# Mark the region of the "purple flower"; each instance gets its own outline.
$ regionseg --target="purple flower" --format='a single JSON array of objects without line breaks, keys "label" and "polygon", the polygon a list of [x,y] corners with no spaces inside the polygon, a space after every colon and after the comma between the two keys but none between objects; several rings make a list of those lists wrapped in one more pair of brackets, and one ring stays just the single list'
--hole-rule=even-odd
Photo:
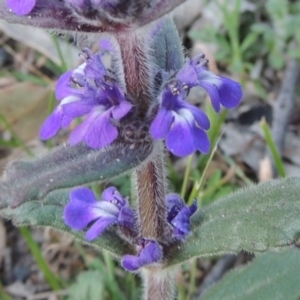
[{"label": "purple flower", "polygon": [[33,9],[36,4],[36,0],[6,0],[7,5],[9,9],[13,11],[14,13],[20,16],[28,15]]},{"label": "purple flower", "polygon": [[81,188],[77,188],[71,191],[70,196],[70,201],[64,211],[64,219],[66,224],[74,230],[82,230],[89,226],[89,228],[86,233],[86,239],[89,241],[93,240],[100,236],[106,228],[114,224],[115,224],[129,228],[133,228],[134,224],[134,213],[130,207],[127,199],[122,197],[122,196],[115,187],[110,187],[104,190],[101,197],[103,200],[98,202],[92,190],[83,187]]},{"label": "purple flower", "polygon": [[105,52],[112,52],[113,50],[108,40],[102,40],[100,44],[102,48],[101,52],[97,54],[93,54],[89,49],[83,50],[86,55],[86,62],[77,68],[62,75],[57,82],[56,91],[56,98],[61,102],[45,122],[42,127],[40,133],[41,139],[45,140],[52,137],[62,128],[68,127],[74,118],[85,116],[84,121],[70,134],[69,142],[72,146],[83,141],[91,148],[102,148],[112,143],[118,137],[118,131],[116,127],[120,119],[127,115],[133,106],[126,98],[111,72],[107,70],[102,61],[102,57]]},{"label": "purple flower", "polygon": [[187,206],[178,194],[171,193],[166,196],[166,203],[168,210],[167,219],[170,224],[173,228],[173,234],[176,239],[183,240],[190,232],[190,218],[194,213],[197,209],[197,204],[196,199],[191,206]]},{"label": "purple flower", "polygon": [[204,153],[209,152],[210,144],[207,135],[205,131],[209,129],[210,125],[208,117],[199,109],[186,101],[188,91],[192,88],[198,86],[202,87],[207,91],[210,96],[213,106],[216,111],[220,111],[220,104],[227,108],[232,108],[238,105],[242,97],[242,92],[240,84],[230,79],[215,75],[207,70],[207,60],[205,60],[203,55],[199,55],[185,64],[172,81],[166,84],[165,88],[159,96],[159,110],[151,125],[151,134],[154,139],[166,139],[166,145],[169,151],[178,156],[186,156],[198,150]]},{"label": "purple flower", "polygon": [[150,240],[142,239],[141,238],[140,243],[138,246],[138,250],[139,254],[137,256],[133,255],[127,255],[123,256],[121,263],[122,267],[129,271],[136,271],[143,266],[158,262],[158,261],[162,259],[163,255],[162,251],[158,243],[154,241]]},{"label": "purple flower", "polygon": [[166,138],[166,146],[172,153],[178,156],[186,156],[198,150],[206,154],[209,150],[210,144],[205,130],[209,129],[210,124],[207,116],[199,109],[185,101],[185,91],[179,86],[170,84],[161,96],[161,106],[157,115],[153,121],[150,128],[151,134],[154,139],[159,139]]},{"label": "purple flower", "polygon": [[239,83],[225,77],[215,75],[207,69],[207,64],[208,62],[203,54],[199,54],[193,59],[189,60],[177,74],[176,78],[181,82],[183,86],[190,88],[197,86],[204,88],[209,95],[211,99],[213,107],[217,113],[220,111],[220,104],[229,109],[236,107],[240,102],[243,96],[241,86]]}]

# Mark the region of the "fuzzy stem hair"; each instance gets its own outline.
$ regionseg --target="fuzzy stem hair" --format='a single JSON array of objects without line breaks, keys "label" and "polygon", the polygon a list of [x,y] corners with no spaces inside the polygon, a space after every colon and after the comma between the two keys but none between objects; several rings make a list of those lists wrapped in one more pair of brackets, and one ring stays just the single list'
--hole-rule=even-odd
[{"label": "fuzzy stem hair", "polygon": [[[149,158],[143,163],[133,172],[132,181],[132,185],[135,189],[135,195],[137,200],[137,204],[139,236],[148,239],[154,240],[162,244],[166,237],[169,226],[167,222],[165,198],[166,192],[166,173],[164,165],[165,154],[162,146],[160,142],[155,142],[153,151]],[[151,66],[151,52],[149,38],[151,35],[151,29],[147,28],[131,32],[117,34],[116,38],[118,42],[123,64],[123,76],[127,92],[133,100],[137,111],[138,118],[144,121],[150,108],[156,100],[153,94],[154,62]],[[150,265],[141,270],[145,288],[144,291],[145,299],[150,300],[154,299],[167,300],[173,299],[174,291],[174,279],[171,275],[161,276],[163,272],[163,264],[159,263],[154,266]]]}]

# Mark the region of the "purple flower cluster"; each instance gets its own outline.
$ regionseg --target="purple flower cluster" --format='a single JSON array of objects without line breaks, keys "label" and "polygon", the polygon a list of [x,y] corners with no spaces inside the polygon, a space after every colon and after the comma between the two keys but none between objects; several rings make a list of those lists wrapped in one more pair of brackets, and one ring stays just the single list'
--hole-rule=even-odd
[{"label": "purple flower cluster", "polygon": [[130,207],[127,199],[122,197],[122,196],[115,187],[109,187],[103,192],[101,197],[102,201],[97,201],[93,191],[84,187],[75,189],[70,194],[70,203],[65,207],[64,214],[65,223],[73,229],[76,230],[82,230],[89,226],[89,228],[86,234],[86,239],[89,241],[94,240],[102,234],[104,230],[114,224],[125,227],[130,228],[134,227],[134,213]]},{"label": "purple flower cluster", "polygon": [[[94,240],[100,236],[108,228],[115,225],[129,229],[134,232],[135,224],[135,214],[129,205],[128,199],[123,197],[115,187],[110,187],[104,190],[101,196],[101,201],[97,200],[92,190],[84,187],[73,189],[70,195],[70,201],[65,208],[64,213],[64,219],[66,224],[74,230],[82,230],[87,229],[86,234],[86,239],[90,241]],[[178,194],[168,194],[166,197],[166,204],[168,209],[167,220],[173,233],[171,237],[181,241],[190,233],[190,217],[196,211],[197,207],[196,203],[189,207],[183,201]],[[135,271],[146,265],[158,262],[162,259],[162,249],[158,242],[154,240],[139,238],[136,243],[136,249],[137,255],[125,255],[121,263],[124,268],[130,271]]]},{"label": "purple flower cluster", "polygon": [[203,55],[198,55],[193,59],[189,60],[176,75],[174,79],[167,84],[159,97],[159,103],[160,105],[158,113],[151,125],[150,131],[154,139],[166,139],[166,145],[169,151],[176,155],[181,157],[189,155],[198,150],[204,153],[208,153],[210,146],[209,140],[205,131],[209,129],[210,125],[208,117],[198,108],[188,103],[186,98],[190,89],[197,86],[204,88],[209,94],[213,107],[217,113],[220,109],[220,104],[227,108],[232,108],[236,106],[240,103],[242,96],[242,90],[240,84],[228,78],[218,76],[207,70],[207,61]]},{"label": "purple flower cluster", "polygon": [[137,246],[136,245],[138,255],[124,255],[122,259],[121,264],[123,268],[129,271],[136,271],[140,268],[144,266],[158,262],[162,259],[163,255],[162,251],[159,245],[156,241],[151,240],[141,239],[140,241],[139,239]]},{"label": "purple flower cluster", "polygon": [[187,206],[178,194],[172,193],[166,196],[166,205],[168,209],[167,217],[168,223],[172,226],[173,230],[173,236],[179,240],[183,240],[190,232],[190,217],[196,212],[197,208],[197,204],[196,199],[191,206]]},{"label": "purple flower cluster", "polygon": [[[44,123],[40,133],[41,138],[45,140],[54,136],[60,128],[68,127],[75,118],[85,116],[84,120],[71,134],[69,140],[70,145],[85,142],[90,148],[101,148],[111,144],[118,136],[117,126],[120,120],[130,112],[132,105],[127,99],[112,72],[105,67],[102,61],[102,57],[106,52],[113,54],[113,48],[108,40],[102,40],[100,43],[102,51],[94,55],[88,48],[84,50],[86,61],[81,66],[62,75],[57,82],[56,91],[56,98],[61,102]],[[168,81],[158,98],[159,106],[158,112],[151,124],[150,131],[153,139],[165,139],[168,150],[174,154],[181,157],[189,155],[198,150],[204,153],[209,152],[210,144],[206,131],[211,126],[206,114],[198,108],[187,101],[187,96],[190,89],[198,86],[204,88],[209,95],[214,109],[218,112],[221,105],[227,108],[232,108],[238,105],[242,97],[241,85],[230,79],[216,75],[207,70],[207,61],[202,54],[192,59],[187,61],[180,71]]]},{"label": "purple flower cluster", "polygon": [[95,55],[88,49],[84,49],[85,58],[85,62],[77,68],[67,72],[60,77],[57,83],[56,90],[56,98],[61,102],[47,119],[43,125],[40,132],[41,139],[45,140],[52,137],[62,128],[68,127],[75,118],[86,116],[84,121],[74,129],[69,138],[69,144],[74,145],[80,142],[85,142],[90,148],[102,148],[112,143],[118,137],[118,131],[116,127],[118,121],[128,114],[132,107],[132,103],[128,102],[123,91],[119,86],[113,74],[104,65],[102,61],[102,57],[106,52],[113,53],[113,48],[107,39],[100,41],[101,51]]}]

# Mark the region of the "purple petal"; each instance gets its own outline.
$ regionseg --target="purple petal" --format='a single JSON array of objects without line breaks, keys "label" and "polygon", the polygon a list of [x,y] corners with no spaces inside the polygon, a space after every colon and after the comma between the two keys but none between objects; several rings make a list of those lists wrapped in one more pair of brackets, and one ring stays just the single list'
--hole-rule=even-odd
[{"label": "purple petal", "polygon": [[172,207],[176,206],[180,208],[181,209],[184,205],[184,203],[182,199],[179,194],[173,193],[169,193],[168,195],[167,193],[165,200],[169,211]]},{"label": "purple petal", "polygon": [[121,209],[119,214],[118,221],[119,225],[124,226],[129,228],[133,228],[135,223],[135,216],[133,211],[130,207],[126,207],[126,206]]},{"label": "purple petal", "polygon": [[167,217],[168,222],[171,223],[174,218],[176,217],[180,210],[184,207],[184,203],[180,196],[178,194],[173,193],[166,195],[166,198],[165,198],[168,210]]},{"label": "purple petal", "polygon": [[80,101],[70,102],[72,103],[67,103],[63,105],[63,111],[64,115],[69,117],[73,119],[79,117],[83,116],[89,113],[94,107],[94,105],[87,101],[81,100]]},{"label": "purple petal", "polygon": [[107,112],[99,116],[92,122],[88,131],[84,139],[87,145],[95,149],[104,147],[109,145],[117,138],[118,134],[118,132],[116,128],[111,124],[110,119],[110,114],[111,113]]},{"label": "purple petal", "polygon": [[153,241],[151,241],[146,244],[145,248],[143,248],[138,256],[130,255],[124,255],[121,263],[122,267],[128,270],[129,271],[135,271],[139,269],[140,267],[153,263],[157,262],[162,259],[162,251],[157,243]]},{"label": "purple petal", "polygon": [[55,94],[56,99],[61,100],[66,97],[69,96],[73,88],[71,88],[71,76],[73,72],[73,70],[71,70],[61,75],[56,83]]},{"label": "purple petal", "polygon": [[99,43],[100,48],[102,48],[104,50],[109,51],[113,51],[113,47],[111,41],[109,39],[103,38],[105,39],[101,39]]},{"label": "purple petal", "polygon": [[93,79],[102,80],[103,76],[107,73],[107,71],[101,59],[101,55],[97,54],[94,54],[90,49],[86,48],[82,51],[86,54],[87,58],[87,60],[84,72],[85,72],[86,77]]},{"label": "purple petal", "polygon": [[105,84],[103,86],[103,90],[106,98],[108,98],[108,102],[109,102],[111,106],[115,106],[120,104],[121,102],[126,101],[125,96],[123,92],[119,87],[117,84],[111,84],[113,85]]},{"label": "purple petal", "polygon": [[124,255],[122,259],[121,264],[123,268],[129,271],[135,271],[139,269],[142,265],[142,263],[139,257],[138,256],[130,255]]},{"label": "purple petal", "polygon": [[160,101],[161,102],[161,106],[170,111],[176,111],[177,108],[178,110],[178,99],[180,99],[182,98],[181,94],[174,94],[172,90],[172,86],[170,86],[162,93]]},{"label": "purple petal", "polygon": [[6,0],[7,5],[9,9],[10,9],[16,14],[20,16],[23,16],[29,14],[33,9],[36,4],[36,0]]},{"label": "purple petal", "polygon": [[154,139],[161,139],[166,137],[169,132],[170,131],[173,120],[173,116],[172,111],[168,110],[163,107],[161,107],[157,115],[153,121],[151,125],[150,130],[151,134]]},{"label": "purple petal", "polygon": [[210,128],[210,123],[209,119],[205,113],[201,110],[193,105],[192,105],[187,102],[183,102],[181,106],[187,109],[191,112],[195,119],[198,124],[202,129],[207,130]]},{"label": "purple petal", "polygon": [[89,241],[91,241],[95,239],[101,235],[105,229],[113,224],[117,223],[117,219],[115,218],[107,218],[103,217],[96,221],[86,233],[86,239]]},{"label": "purple petal", "polygon": [[191,66],[190,62],[187,62],[177,74],[176,78],[182,82],[182,83],[187,84],[191,87],[196,85],[198,80],[197,74],[195,68],[192,66]]},{"label": "purple petal", "polygon": [[180,240],[184,239],[186,235],[190,232],[190,218],[192,214],[194,214],[197,209],[197,204],[196,199],[191,206],[187,206],[178,194],[172,194],[174,193],[166,195],[166,203],[168,208],[167,221],[172,225],[173,229],[173,236]]},{"label": "purple petal", "polygon": [[62,125],[63,116],[62,107],[60,106],[59,105],[45,121],[42,126],[40,132],[40,137],[42,140],[46,140],[54,136],[60,129]]},{"label": "purple petal", "polygon": [[109,111],[102,113],[100,112],[104,110],[97,108],[99,109],[94,109],[94,111],[90,113],[84,122],[74,129],[70,136],[69,141],[70,145],[74,145],[84,140],[88,146],[95,149],[104,147],[110,144],[117,138],[118,132],[116,128],[110,123],[110,113]]},{"label": "purple petal", "polygon": [[197,200],[195,199],[192,205],[189,207],[191,214],[192,215],[196,212],[198,205],[197,204]]},{"label": "purple petal", "polygon": [[242,98],[243,95],[241,85],[237,82],[225,77],[220,77],[222,80],[222,84],[219,88],[220,103],[225,107],[229,109],[236,107],[240,102]]},{"label": "purple petal", "polygon": [[161,258],[162,260],[162,251],[160,247],[157,242],[151,241],[149,242],[148,242],[144,249],[143,248],[139,255],[143,266],[149,264],[156,262],[158,262]]},{"label": "purple petal", "polygon": [[91,189],[85,187],[81,187],[79,188],[73,189],[70,193],[70,200],[80,200],[80,201],[92,204],[94,204],[98,201],[97,200],[94,193]]},{"label": "purple petal", "polygon": [[114,106],[111,111],[112,117],[117,120],[121,119],[123,117],[128,114],[128,113],[131,109],[132,108],[132,104],[126,101],[122,101],[119,105]]},{"label": "purple petal", "polygon": [[178,213],[176,217],[171,221],[171,224],[176,228],[185,234],[188,234],[190,231],[190,218],[191,214],[190,210],[188,206],[184,206]]},{"label": "purple petal", "polygon": [[81,230],[85,228],[88,224],[98,218],[97,209],[93,204],[96,203],[93,193],[89,189],[83,188],[85,189],[80,189],[72,191],[70,195],[70,201],[67,205],[64,210],[64,219],[66,224],[70,227],[75,230]]},{"label": "purple petal", "polygon": [[101,196],[102,200],[109,202],[111,202],[119,208],[120,208],[127,204],[127,202],[126,200],[115,187],[111,186],[111,187],[106,188],[103,192]]},{"label": "purple petal", "polygon": [[167,136],[166,141],[166,145],[169,151],[178,156],[183,157],[189,155],[195,151],[194,140],[191,129],[189,124],[184,117],[177,115],[172,128]]},{"label": "purple petal", "polygon": [[193,137],[195,149],[196,151],[196,149],[205,154],[209,152],[210,146],[210,142],[206,132],[199,128],[195,126],[194,125],[192,130],[193,134]]},{"label": "purple petal", "polygon": [[72,131],[69,137],[69,141],[68,139],[70,145],[75,145],[79,143],[84,141],[85,136],[87,133],[91,124],[90,124],[92,121],[92,116],[90,115],[79,125]]},{"label": "purple petal", "polygon": [[212,103],[212,105],[215,111],[218,112],[220,111],[220,98],[218,90],[216,86],[209,83],[203,82],[202,82],[198,84],[204,88],[209,95]]},{"label": "purple petal", "polygon": [[102,192],[101,199],[103,199],[105,201],[112,201],[114,198],[114,194],[117,190],[117,188],[113,186],[107,188]]}]

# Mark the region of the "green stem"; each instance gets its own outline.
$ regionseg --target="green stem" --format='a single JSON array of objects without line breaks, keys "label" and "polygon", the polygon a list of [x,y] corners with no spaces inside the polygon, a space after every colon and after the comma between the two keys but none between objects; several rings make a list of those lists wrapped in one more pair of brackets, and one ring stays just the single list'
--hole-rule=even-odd
[{"label": "green stem", "polygon": [[67,63],[66,62],[64,58],[64,56],[61,50],[60,43],[59,45],[58,37],[54,36],[52,36],[52,39],[56,49],[61,62],[60,69],[61,67],[62,72],[66,72],[68,69]]},{"label": "green stem", "polygon": [[188,204],[191,205],[199,193],[201,189],[204,182],[205,177],[208,170],[208,168],[217,149],[217,144],[219,143],[216,143],[215,146],[211,152],[204,170],[199,181],[195,182],[188,201]]},{"label": "green stem", "polygon": [[190,174],[192,161],[193,157],[193,155],[190,155],[188,158],[187,162],[187,166],[185,171],[184,178],[181,191],[181,197],[184,199],[186,192],[188,182]]},{"label": "green stem", "polygon": [[108,274],[108,277],[110,281],[114,281],[114,265],[112,260],[108,252],[104,250],[103,253],[103,255],[106,266]]},{"label": "green stem", "polygon": [[188,295],[186,299],[192,299],[192,294],[194,293],[195,289],[196,277],[197,265],[197,261],[198,260],[194,259],[192,264],[191,266],[190,275],[190,279],[188,291]]},{"label": "green stem", "polygon": [[61,284],[59,280],[51,271],[47,263],[42,255],[41,251],[38,245],[32,237],[32,236],[29,229],[24,227],[20,227],[20,231],[28,246],[40,269],[43,273],[45,277],[45,278],[49,285],[53,290],[57,290],[61,289]]},{"label": "green stem", "polygon": [[267,144],[269,147],[271,152],[277,169],[280,176],[281,177],[286,177],[286,173],[285,170],[281,157],[277,148],[275,144],[273,139],[272,134],[268,125],[264,119],[263,119],[261,123],[261,124],[264,134]]}]

